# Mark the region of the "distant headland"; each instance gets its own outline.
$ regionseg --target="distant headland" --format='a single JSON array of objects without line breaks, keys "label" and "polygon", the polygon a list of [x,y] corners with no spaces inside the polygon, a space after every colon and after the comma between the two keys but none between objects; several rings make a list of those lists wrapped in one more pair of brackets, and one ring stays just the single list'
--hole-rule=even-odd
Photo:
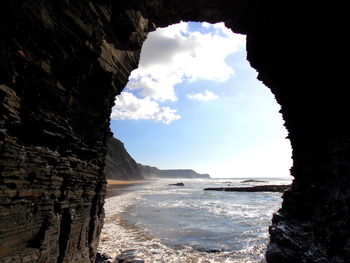
[{"label": "distant headland", "polygon": [[132,180],[155,179],[168,179],[172,178],[193,179],[206,179],[210,178],[210,174],[202,174],[198,173],[191,169],[170,169],[162,170],[155,167],[144,165],[136,162],[130,155],[125,148],[123,143],[119,140],[112,136],[108,139],[107,146],[106,165],[104,171],[107,179],[120,180]]}]

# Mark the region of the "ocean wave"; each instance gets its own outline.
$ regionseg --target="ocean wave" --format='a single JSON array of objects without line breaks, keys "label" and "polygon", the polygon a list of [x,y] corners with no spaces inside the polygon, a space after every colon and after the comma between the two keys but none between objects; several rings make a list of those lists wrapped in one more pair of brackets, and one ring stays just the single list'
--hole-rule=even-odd
[{"label": "ocean wave", "polygon": [[[280,206],[279,194],[262,195],[259,200],[252,195],[234,195],[226,193],[208,193],[196,188],[176,188],[170,187],[164,183],[154,183],[145,186],[139,191],[125,193],[121,195],[106,199],[105,208],[105,223],[101,233],[100,243],[98,251],[102,253],[106,253],[112,257],[119,255],[124,251],[133,250],[137,257],[144,259],[146,263],[176,263],[180,262],[191,263],[233,263],[264,262],[264,255],[268,238],[267,228],[272,214]],[[156,231],[164,231],[167,226],[165,236],[169,233],[176,233],[181,242],[173,242],[174,237],[163,237]],[[235,238],[237,243],[234,250],[232,244],[223,241]],[[225,233],[235,226],[240,227],[229,234]],[[205,246],[208,242],[217,246]],[[223,222],[223,226],[219,225]]]}]

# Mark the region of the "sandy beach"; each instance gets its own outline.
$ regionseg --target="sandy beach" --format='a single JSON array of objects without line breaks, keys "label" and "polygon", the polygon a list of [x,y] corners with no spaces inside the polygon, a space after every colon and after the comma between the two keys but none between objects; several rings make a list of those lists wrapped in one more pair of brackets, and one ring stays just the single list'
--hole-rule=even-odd
[{"label": "sandy beach", "polygon": [[145,184],[149,182],[146,180],[125,181],[123,180],[107,180],[107,185],[106,198],[109,198],[120,194],[126,191],[130,191],[129,190],[128,188],[138,184]]}]

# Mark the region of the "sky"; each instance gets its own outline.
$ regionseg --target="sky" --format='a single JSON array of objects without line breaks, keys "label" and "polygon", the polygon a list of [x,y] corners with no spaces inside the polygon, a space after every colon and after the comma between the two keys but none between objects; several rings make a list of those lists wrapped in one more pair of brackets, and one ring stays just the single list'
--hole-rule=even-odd
[{"label": "sky", "polygon": [[208,173],[213,177],[221,178],[244,177],[288,177],[292,163],[290,142],[286,138],[288,134],[284,126],[284,122],[279,112],[280,108],[270,90],[257,80],[257,73],[246,59],[245,36],[234,33],[225,27],[223,23],[213,24],[205,23],[182,22],[165,28],[160,28],[150,33],[142,48],[139,67],[131,73],[128,84],[122,93],[116,98],[111,117],[111,128],[115,137],[121,140],[129,153],[137,162],[147,165],[155,166],[161,169],[192,169],[201,173]]}]

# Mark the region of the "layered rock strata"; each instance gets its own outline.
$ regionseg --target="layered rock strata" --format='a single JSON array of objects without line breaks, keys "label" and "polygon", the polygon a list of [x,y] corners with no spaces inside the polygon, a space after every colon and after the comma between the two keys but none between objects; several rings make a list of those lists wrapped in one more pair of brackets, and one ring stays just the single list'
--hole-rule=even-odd
[{"label": "layered rock strata", "polygon": [[106,152],[106,141],[109,135],[109,118],[115,95],[123,89],[132,70],[137,67],[141,46],[149,31],[158,26],[165,26],[182,20],[223,22],[234,31],[247,35],[248,60],[259,73],[258,78],[270,88],[280,105],[293,149],[293,165],[291,172],[295,179],[291,189],[285,192],[283,206],[274,217],[270,232],[271,239],[267,254],[267,262],[347,262],[350,257],[350,224],[349,220],[350,192],[350,140],[348,91],[349,85],[347,70],[350,59],[348,33],[350,25],[345,3],[260,0],[211,0],[207,1],[191,0],[166,1],[158,0],[101,1],[75,0],[50,1],[39,0],[35,1],[3,1],[0,5],[0,157],[1,171],[0,184],[0,262],[93,262],[103,219],[103,202],[105,190],[104,159]]},{"label": "layered rock strata", "polygon": [[126,150],[123,143],[119,140],[111,136],[108,140],[107,145],[106,165],[104,171],[105,175],[107,179],[122,180],[143,180],[144,178],[140,168],[136,161],[134,160]]},{"label": "layered rock strata", "polygon": [[141,45],[146,36],[147,24],[138,11],[126,11],[115,7],[108,1],[102,1],[97,4],[87,1],[9,1],[0,4],[0,47],[0,97],[1,101],[0,144],[1,181],[0,192],[0,262],[93,262],[103,221],[103,207],[105,191],[105,179],[103,171],[106,152],[106,141],[109,135],[109,118],[115,95],[122,90],[127,81],[130,71],[137,66]]}]

